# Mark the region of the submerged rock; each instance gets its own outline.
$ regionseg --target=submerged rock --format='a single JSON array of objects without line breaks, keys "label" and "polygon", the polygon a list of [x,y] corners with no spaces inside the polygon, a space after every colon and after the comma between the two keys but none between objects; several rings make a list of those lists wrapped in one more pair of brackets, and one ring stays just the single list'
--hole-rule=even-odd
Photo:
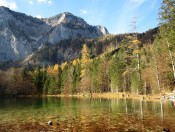
[{"label": "submerged rock", "polygon": [[169,128],[165,128],[164,127],[163,132],[170,132],[170,129]]},{"label": "submerged rock", "polygon": [[51,126],[53,125],[53,122],[52,121],[48,121],[47,124]]}]

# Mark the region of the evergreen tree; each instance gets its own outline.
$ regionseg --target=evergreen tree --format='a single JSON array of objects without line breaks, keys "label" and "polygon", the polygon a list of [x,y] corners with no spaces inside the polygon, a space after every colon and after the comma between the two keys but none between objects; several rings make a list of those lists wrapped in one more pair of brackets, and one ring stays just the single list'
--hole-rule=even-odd
[{"label": "evergreen tree", "polygon": [[43,90],[43,94],[47,95],[49,93],[50,83],[50,77],[47,73],[47,78],[44,84]]},{"label": "evergreen tree", "polygon": [[108,65],[109,62],[107,57],[105,55],[103,58],[102,56],[102,61],[99,66],[98,69],[99,67],[98,81],[100,89],[100,92],[109,92],[110,91],[109,86],[110,88],[109,83],[109,63]]},{"label": "evergreen tree", "polygon": [[28,74],[28,71],[26,67],[27,66],[23,66],[21,74],[23,80],[27,78]]},{"label": "evergreen tree", "polygon": [[62,80],[62,75],[61,77],[62,71],[60,65],[58,68],[58,78],[57,82],[58,94],[61,94],[61,90]]},{"label": "evergreen tree", "polygon": [[160,27],[159,32],[160,30],[159,34],[161,38],[163,43],[166,44],[167,47],[164,49],[167,49],[169,55],[169,59],[171,63],[172,70],[174,81],[175,79],[175,64],[174,59],[175,43],[175,36],[174,38],[175,34],[175,1],[173,0],[163,0],[163,2],[162,2],[159,14],[160,18]]},{"label": "evergreen tree", "polygon": [[68,82],[69,76],[68,78],[69,72],[69,67],[67,62],[66,62],[62,64],[61,67],[62,70],[61,75],[61,93],[64,93],[62,94],[66,93],[66,88],[69,89],[66,87]]},{"label": "evergreen tree", "polygon": [[116,55],[112,58],[112,60],[110,68],[110,74],[111,86],[111,90],[112,92],[116,92],[118,93],[119,91],[123,91],[123,79],[122,75],[124,72],[125,68],[125,64],[123,60],[120,60],[119,56],[118,58],[118,54],[114,54]]},{"label": "evergreen tree", "polygon": [[165,31],[170,31],[174,29],[175,29],[175,1],[173,0],[163,0],[161,4],[159,15],[160,21],[160,25],[163,26],[161,25],[165,26],[164,28],[168,29]]},{"label": "evergreen tree", "polygon": [[78,92],[80,92],[80,83],[79,85],[80,81],[80,77],[81,71],[80,73],[81,68],[80,65],[80,61],[81,60],[77,59],[72,62],[73,68],[72,83],[70,84],[72,84],[71,88],[72,90],[72,94],[74,94]]},{"label": "evergreen tree", "polygon": [[129,36],[128,39],[129,37],[129,43],[128,48],[130,49],[131,53],[131,60],[132,58],[131,63],[130,70],[131,86],[131,91],[133,91],[138,94],[142,91],[142,87],[141,72],[140,54],[140,49],[141,41],[139,41],[137,37],[137,33],[134,33],[133,36]]},{"label": "evergreen tree", "polygon": [[99,76],[101,71],[100,70],[99,68],[102,62],[103,61],[99,58],[97,58],[93,60],[90,67],[90,76],[91,84],[92,92],[97,93],[95,92],[100,92],[101,91],[100,84],[100,76]]},{"label": "evergreen tree", "polygon": [[38,95],[42,94],[43,88],[43,80],[42,73],[39,67],[36,67],[36,68],[34,72],[34,83],[36,87],[37,91],[37,93]]}]

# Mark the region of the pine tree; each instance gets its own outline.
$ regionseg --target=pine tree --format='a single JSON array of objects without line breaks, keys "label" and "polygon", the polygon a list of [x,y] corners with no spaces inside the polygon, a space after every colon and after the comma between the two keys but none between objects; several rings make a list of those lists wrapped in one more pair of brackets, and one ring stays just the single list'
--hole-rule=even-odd
[{"label": "pine tree", "polygon": [[80,87],[79,89],[80,85],[79,82],[80,84],[80,69],[81,71],[80,67],[81,69],[80,65],[80,61],[81,60],[77,59],[72,62],[73,68],[72,79],[71,83],[72,85],[71,86],[72,94],[74,94],[80,91]]},{"label": "pine tree", "polygon": [[27,66],[23,66],[21,74],[22,78],[22,80],[26,79],[28,75],[28,71],[26,67]]},{"label": "pine tree", "polygon": [[173,0],[163,0],[163,2],[161,4],[159,15],[160,20],[160,24],[161,26],[165,26],[165,27],[167,30],[168,31],[174,30],[175,28],[175,1]]},{"label": "pine tree", "polygon": [[139,41],[137,37],[137,33],[134,33],[133,36],[129,36],[128,39],[129,37],[129,42],[128,49],[130,50],[131,54],[131,58],[132,58],[131,62],[130,71],[131,85],[131,89],[132,91],[137,93],[138,94],[142,91],[141,80],[141,70],[140,55],[140,49],[141,41]]},{"label": "pine tree", "polygon": [[100,71],[101,73],[99,66],[100,68],[100,66],[102,62],[103,61],[99,58],[97,58],[93,60],[90,67],[90,76],[91,84],[92,92],[97,93],[95,92],[100,92],[101,91],[100,84]]},{"label": "pine tree", "polygon": [[108,57],[104,56],[102,58],[102,62],[100,64],[98,68],[99,68],[98,79],[99,86],[100,88],[100,92],[109,92],[110,91],[109,84],[110,86],[109,81],[109,66],[108,62],[109,64]]},{"label": "pine tree", "polygon": [[128,47],[132,52],[131,57],[132,55],[132,64],[131,79],[131,86],[133,90],[133,88],[137,90],[135,91],[138,95],[142,90],[141,81],[141,70],[140,55],[141,41],[139,41],[138,37],[137,28],[137,24],[136,26],[137,22],[135,16],[132,21],[130,26],[131,26],[133,34],[132,32],[132,34],[133,35],[128,37],[130,42],[128,43],[130,43]]},{"label": "pine tree", "polygon": [[42,94],[43,86],[43,79],[42,81],[43,77],[42,79],[42,73],[39,67],[36,67],[35,71],[34,72],[34,83],[36,87],[37,91],[38,96],[39,95]]},{"label": "pine tree", "polygon": [[62,70],[61,75],[61,93],[63,93],[63,94],[67,92],[69,90],[65,90],[70,88],[66,87],[67,86],[68,86],[67,82],[68,84],[69,74],[69,64],[66,62],[62,64],[61,67]]},{"label": "pine tree", "polygon": [[44,84],[43,90],[43,94],[47,95],[49,93],[50,83],[50,77],[47,73],[47,78]]},{"label": "pine tree", "polygon": [[61,90],[62,80],[62,75],[61,77],[62,71],[60,66],[58,66],[58,78],[57,82],[58,94],[61,94]]},{"label": "pine tree", "polygon": [[166,43],[169,56],[171,62],[172,70],[174,79],[175,81],[175,64],[174,59],[175,43],[175,36],[174,38],[175,34],[175,1],[173,0],[163,0],[163,2],[162,2],[159,14],[160,18],[160,31],[159,29],[160,33],[159,34],[161,38],[162,38],[164,43]]},{"label": "pine tree", "polygon": [[118,54],[114,54],[116,55],[112,58],[112,62],[110,68],[110,73],[111,87],[111,91],[113,92],[117,92],[117,93],[122,91],[123,89],[122,90],[123,84],[123,79],[122,74],[123,74],[125,69],[125,65],[122,59],[121,61],[120,58],[119,59]]}]

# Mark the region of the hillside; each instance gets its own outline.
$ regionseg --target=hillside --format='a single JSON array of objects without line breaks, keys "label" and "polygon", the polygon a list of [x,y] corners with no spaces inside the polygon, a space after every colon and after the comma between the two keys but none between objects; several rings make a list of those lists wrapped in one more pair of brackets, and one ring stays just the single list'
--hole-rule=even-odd
[{"label": "hillside", "polygon": [[[91,53],[91,57],[100,55],[106,52],[110,52],[116,49],[117,49],[124,39],[128,38],[126,37],[132,35],[132,33],[127,33],[129,34],[108,35],[104,36],[94,39],[78,39],[70,40],[72,39],[66,40],[64,40],[54,45],[50,45],[48,44],[44,46],[41,48],[31,56],[24,61],[23,62],[22,64],[41,65],[52,65],[56,63],[60,64],[66,61],[70,61],[72,60],[80,57],[81,49],[82,49],[82,45],[86,43],[89,48],[90,48]],[[138,36],[139,40],[143,43],[142,44],[152,43],[154,40],[155,36],[158,31],[158,28],[155,28],[143,33],[139,33]]]}]

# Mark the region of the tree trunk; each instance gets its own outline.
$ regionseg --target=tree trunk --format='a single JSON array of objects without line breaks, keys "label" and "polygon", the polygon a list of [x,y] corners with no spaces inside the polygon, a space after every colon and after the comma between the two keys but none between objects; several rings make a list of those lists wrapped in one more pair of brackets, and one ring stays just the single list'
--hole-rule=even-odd
[{"label": "tree trunk", "polygon": [[147,82],[145,80],[144,87],[144,93],[146,96],[147,92]]},{"label": "tree trunk", "polygon": [[173,56],[171,50],[169,49],[170,47],[170,45],[167,38],[166,37],[168,49],[170,58],[171,60],[172,67],[174,79],[175,79],[175,65],[173,60]]},{"label": "tree trunk", "polygon": [[155,52],[152,48],[153,54],[153,60],[154,58],[156,72],[157,84],[159,91],[161,91],[160,82],[159,72],[158,68],[158,64],[156,58]]},{"label": "tree trunk", "polygon": [[[140,56],[138,52],[137,54],[137,68],[138,72],[139,84],[142,84],[141,83],[141,78],[140,65]],[[139,46],[137,44],[137,49],[139,52]],[[137,89],[137,96],[139,93],[139,89]],[[142,85],[138,85],[140,86]]]},{"label": "tree trunk", "polygon": [[123,90],[126,94],[126,75],[124,75],[123,79],[124,78],[123,88]]}]

